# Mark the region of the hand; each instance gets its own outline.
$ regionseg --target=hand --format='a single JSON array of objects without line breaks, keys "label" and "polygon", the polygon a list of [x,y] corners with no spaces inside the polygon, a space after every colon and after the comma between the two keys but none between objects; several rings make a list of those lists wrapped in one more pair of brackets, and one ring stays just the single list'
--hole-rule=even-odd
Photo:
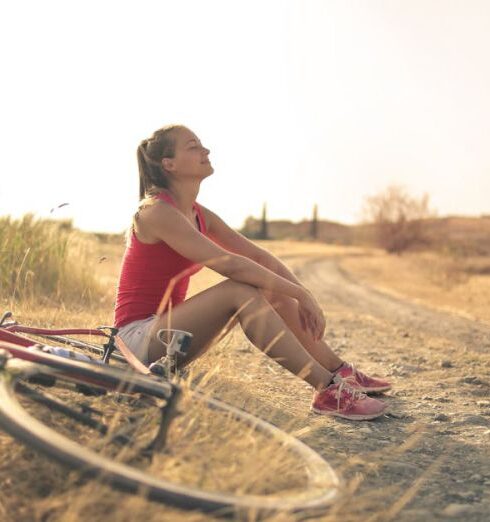
[{"label": "hand", "polygon": [[326,323],[323,312],[310,291],[305,289],[304,293],[298,301],[298,309],[301,325],[304,331],[308,331],[309,330],[314,340],[317,341],[321,340],[324,334]]}]

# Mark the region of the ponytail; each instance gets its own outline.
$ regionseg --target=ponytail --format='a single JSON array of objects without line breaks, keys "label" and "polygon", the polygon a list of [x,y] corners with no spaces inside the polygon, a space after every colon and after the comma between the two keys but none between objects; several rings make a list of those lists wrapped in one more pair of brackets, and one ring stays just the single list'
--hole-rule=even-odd
[{"label": "ponytail", "polygon": [[159,189],[169,189],[169,181],[162,164],[163,158],[173,158],[175,154],[175,140],[173,134],[174,130],[183,127],[180,125],[170,125],[160,129],[155,132],[150,139],[146,139],[141,142],[137,149],[137,157],[139,173],[139,200],[141,201],[150,196]]}]

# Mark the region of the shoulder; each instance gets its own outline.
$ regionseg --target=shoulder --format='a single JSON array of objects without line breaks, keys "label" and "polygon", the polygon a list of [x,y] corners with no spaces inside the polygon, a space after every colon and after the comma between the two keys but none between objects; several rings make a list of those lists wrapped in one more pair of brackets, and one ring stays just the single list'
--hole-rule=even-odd
[{"label": "shoulder", "polygon": [[133,223],[133,228],[137,233],[138,237],[145,241],[151,242],[158,241],[159,232],[166,223],[174,222],[182,217],[178,211],[174,206],[160,198],[150,198],[141,204],[135,215]]},{"label": "shoulder", "polygon": [[168,218],[182,218],[182,215],[178,209],[169,202],[159,198],[154,200],[149,204],[143,207],[139,212],[141,221],[146,224],[167,222]]}]

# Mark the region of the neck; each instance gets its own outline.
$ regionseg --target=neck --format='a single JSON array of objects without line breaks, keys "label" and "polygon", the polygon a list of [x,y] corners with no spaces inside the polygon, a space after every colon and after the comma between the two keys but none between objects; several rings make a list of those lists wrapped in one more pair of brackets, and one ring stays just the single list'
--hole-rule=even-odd
[{"label": "neck", "polygon": [[197,198],[200,187],[200,181],[196,183],[196,182],[190,180],[186,183],[182,183],[177,185],[173,185],[165,191],[170,194],[178,208],[186,215],[192,215],[193,205]]}]

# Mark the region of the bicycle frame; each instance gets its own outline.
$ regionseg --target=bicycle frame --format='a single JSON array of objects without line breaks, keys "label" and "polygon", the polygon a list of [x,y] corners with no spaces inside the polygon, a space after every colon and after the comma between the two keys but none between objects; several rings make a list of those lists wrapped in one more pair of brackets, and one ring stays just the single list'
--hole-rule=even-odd
[{"label": "bicycle frame", "polygon": [[[90,344],[90,349],[101,355],[101,361],[105,364],[109,364],[111,357],[121,362],[129,363],[132,368],[141,373],[147,375],[153,373],[169,380],[178,375],[177,360],[177,355],[185,356],[191,343],[193,335],[187,331],[172,329],[160,329],[157,334],[157,338],[165,348],[165,355],[153,363],[147,368],[136,358],[118,335],[118,329],[110,326],[101,326],[94,329],[86,328],[65,328],[59,329],[41,328],[26,326],[12,320],[6,321],[12,318],[12,312],[6,311],[0,319],[0,340],[28,347],[38,343],[20,334],[29,334],[39,336],[54,341],[80,348],[87,348],[89,344],[64,336],[73,335],[79,335],[103,337],[106,342],[99,348]],[[164,334],[171,334],[170,342],[164,341]],[[117,347],[120,353],[114,353]]]}]

